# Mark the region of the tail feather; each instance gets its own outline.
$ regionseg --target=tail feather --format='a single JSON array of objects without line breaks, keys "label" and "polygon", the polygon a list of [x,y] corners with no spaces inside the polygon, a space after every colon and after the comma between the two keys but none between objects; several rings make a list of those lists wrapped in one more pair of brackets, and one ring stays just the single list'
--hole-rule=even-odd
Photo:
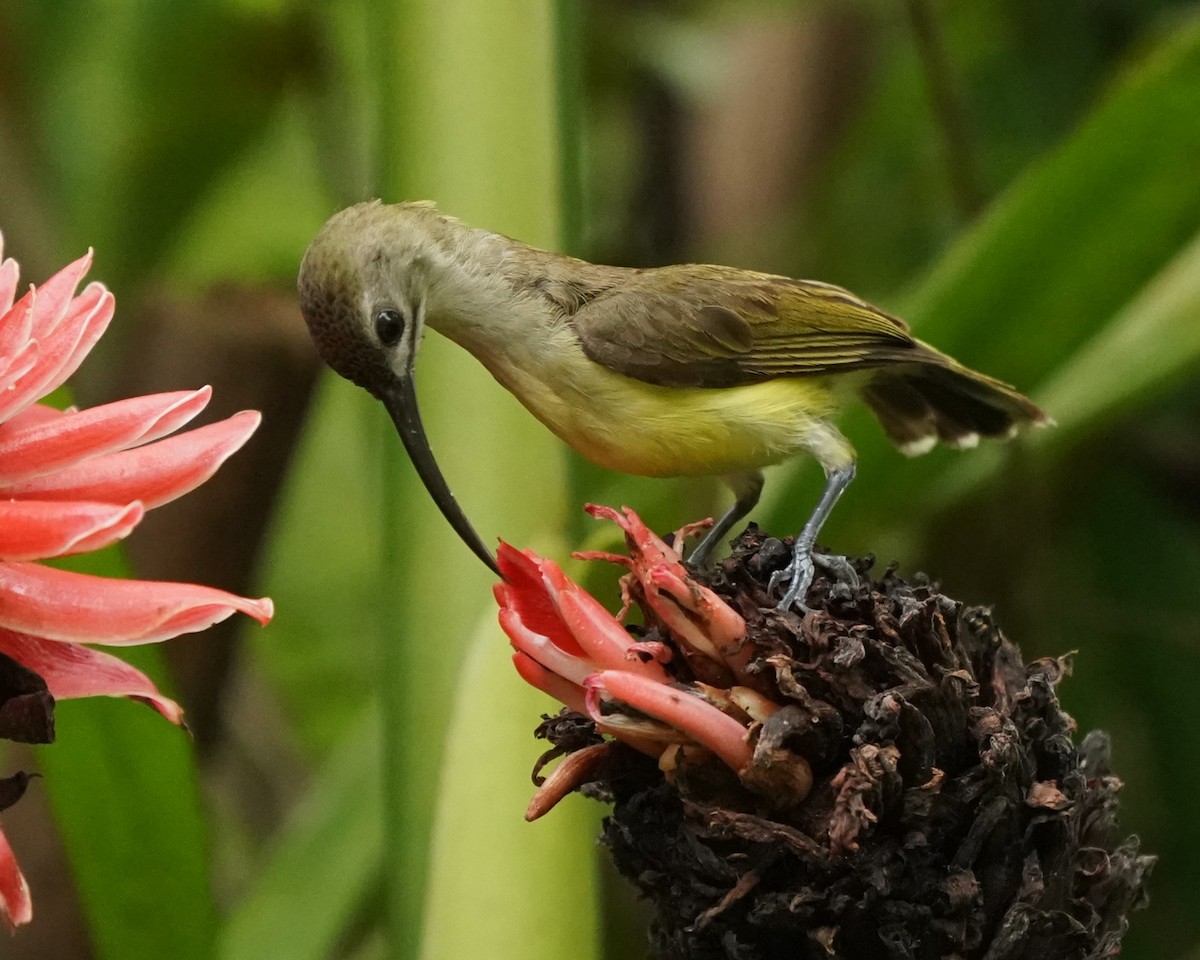
[{"label": "tail feather", "polygon": [[928,361],[878,369],[861,391],[863,398],[879,420],[889,438],[906,455],[925,453],[939,441],[958,448],[975,446],[981,436],[1007,438],[1024,426],[1050,424],[1049,418],[1030,400],[1005,383],[973,371],[929,347]]}]

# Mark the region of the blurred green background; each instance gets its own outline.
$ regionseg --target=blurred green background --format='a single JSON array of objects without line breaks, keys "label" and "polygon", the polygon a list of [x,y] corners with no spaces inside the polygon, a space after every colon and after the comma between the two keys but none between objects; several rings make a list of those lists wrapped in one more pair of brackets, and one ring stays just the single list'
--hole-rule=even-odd
[{"label": "blurred green background", "polygon": [[[359,198],[430,199],[468,222],[593,259],[632,265],[712,260],[837,282],[908,318],[919,334],[968,364],[1028,389],[1060,426],[1008,446],[904,461],[860,409],[843,424],[861,452],[859,476],[822,536],[830,547],[930,572],[952,596],[989,605],[1028,657],[1079,651],[1061,695],[1082,726],[1112,732],[1127,828],[1160,856],[1149,910],[1134,916],[1125,956],[1200,960],[1200,772],[1188,760],[1200,740],[1200,196],[1200,3],[1162,0],[950,0],[779,2],[406,0],[402,2],[0,0],[0,228],[27,281],[38,281],[90,245],[120,305],[112,331],[73,384],[80,402],[213,382],[215,417],[249,406],[267,413],[261,432],[204,490],[156,512],[130,541],[125,556],[142,577],[192,579],[275,598],[280,613],[267,632],[220,629],[135,655],[179,694],[195,727],[194,744],[132,703],[62,704],[58,743],[36,757],[46,776],[3,822],[34,889],[36,922],[0,945],[3,958],[493,958],[639,958],[645,920],[592,843],[601,807],[576,797],[534,826],[521,821],[542,700],[519,687],[495,623],[487,573],[454,538],[411,473],[386,418],[365,395],[319,371],[294,302],[293,279],[304,247],[330,212]],[[578,461],[463,353],[429,337],[417,370],[431,444],[479,532],[556,555],[610,539],[579,511],[585,500],[630,504],[663,530],[722,506],[716,485],[619,478]],[[820,471],[803,463],[772,471],[760,523],[790,534],[816,498]]]}]

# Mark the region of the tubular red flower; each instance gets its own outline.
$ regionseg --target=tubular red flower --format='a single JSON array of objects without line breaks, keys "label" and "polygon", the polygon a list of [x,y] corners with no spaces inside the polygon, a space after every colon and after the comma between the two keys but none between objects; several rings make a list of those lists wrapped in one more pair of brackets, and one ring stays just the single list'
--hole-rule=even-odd
[{"label": "tubular red flower", "polygon": [[614,521],[625,533],[630,556],[601,552],[581,552],[574,555],[581,559],[599,559],[617,563],[630,569],[622,591],[629,597],[637,587],[652,611],[683,644],[733,672],[736,678],[745,679],[744,672],[749,653],[741,644],[746,632],[745,620],[707,587],[697,583],[690,577],[677,552],[649,529],[628,506],[620,512],[603,505],[587,504],[584,509],[595,518]]},{"label": "tubular red flower", "polygon": [[[547,637],[527,628],[517,612],[509,607],[502,607],[499,616],[499,623],[509,637],[514,650],[560,678],[580,688],[588,675],[595,671],[596,666],[582,656],[572,656]],[[502,595],[497,591],[501,604],[506,602]]]},{"label": "tubular red flower", "polygon": [[636,642],[604,607],[589,594],[567,577],[553,561],[543,560],[542,566],[545,585],[564,623],[594,663],[603,668],[621,669],[640,674],[661,682],[666,680],[666,675],[659,663],[630,654]]},{"label": "tubular red flower", "polygon": [[[208,387],[121,400],[91,409],[58,411],[38,401],[72,375],[107,327],[114,314],[114,298],[102,284],[92,283],[75,294],[91,263],[91,251],[15,301],[19,271],[13,259],[5,260],[0,236],[0,652],[41,676],[51,697],[119,696],[145,702],[174,723],[182,723],[182,709],[133,666],[80,644],[140,644],[200,630],[241,611],[266,624],[274,612],[270,599],[252,600],[200,585],[116,580],[62,571],[32,561],[98,549],[128,536],[147,511],[203,484],[252,434],[262,418],[248,410],[222,421],[164,440],[205,409],[212,392]],[[13,926],[30,921],[29,892],[7,842],[0,833],[0,910]]]},{"label": "tubular red flower", "polygon": [[585,747],[566,756],[540,786],[528,805],[525,814],[526,821],[533,821],[548,813],[556,804],[577,787],[595,778],[594,774],[607,758],[613,747],[611,741]]},{"label": "tubular red flower", "polygon": [[505,580],[494,587],[494,594],[503,611],[509,609],[524,627],[548,639],[568,655],[582,658],[585,653],[562,621],[544,586],[539,565],[542,559],[530,550],[520,551],[501,540],[497,552],[497,561]]},{"label": "tubular red flower", "polygon": [[[769,705],[746,699],[755,691],[732,684],[740,700],[726,687],[712,687],[693,679],[677,683],[667,667],[691,676],[688,664],[675,667],[680,649],[704,652],[720,665],[727,679],[744,671],[749,654],[739,648],[746,627],[741,617],[714,594],[693,581],[673,550],[649,531],[630,509],[621,514],[607,508],[588,506],[591,514],[616,520],[626,532],[633,557],[592,554],[581,555],[622,562],[632,571],[624,581],[626,598],[636,596],[659,617],[661,634],[643,641],[630,634],[611,613],[565,575],[558,565],[529,550],[519,551],[502,541],[496,556],[507,582],[495,586],[500,622],[515,650],[513,664],[523,679],[576,712],[591,716],[598,732],[616,739],[659,759],[667,745],[701,746],[743,776],[753,756],[747,717],[768,712]],[[565,772],[534,807],[542,812],[580,779],[576,773]],[[754,715],[740,706],[742,699],[754,706]]]},{"label": "tubular red flower", "polygon": [[548,669],[531,656],[519,650],[515,650],[512,659],[518,673],[528,684],[557,700],[576,712],[582,714],[586,713],[584,689],[582,685],[573,682],[552,670]]},{"label": "tubular red flower", "polygon": [[737,773],[745,770],[754,754],[746,739],[747,730],[740,723],[696,695],[673,685],[654,683],[636,675],[620,671],[604,671],[589,678],[587,682],[589,715],[599,723],[605,720],[597,695],[609,697],[625,704],[684,733],[713,752]]},{"label": "tubular red flower", "polygon": [[667,676],[658,662],[628,655],[636,642],[604,607],[565,575],[558,565],[528,550],[519,551],[501,540],[496,558],[507,582],[495,585],[494,592],[501,609],[500,623],[515,647],[552,671],[579,685],[588,674],[603,668],[626,669],[662,682]]}]

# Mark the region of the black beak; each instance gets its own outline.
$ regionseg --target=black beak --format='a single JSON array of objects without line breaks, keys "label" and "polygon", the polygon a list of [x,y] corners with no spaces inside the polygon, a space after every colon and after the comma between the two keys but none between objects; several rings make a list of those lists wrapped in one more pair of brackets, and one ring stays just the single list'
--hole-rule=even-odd
[{"label": "black beak", "polygon": [[397,377],[381,398],[393,420],[410,458],[426,488],[448,522],[467,546],[494,572],[503,579],[494,555],[484,544],[470,522],[463,513],[447,484],[432,454],[419,414],[411,371],[407,375]]}]

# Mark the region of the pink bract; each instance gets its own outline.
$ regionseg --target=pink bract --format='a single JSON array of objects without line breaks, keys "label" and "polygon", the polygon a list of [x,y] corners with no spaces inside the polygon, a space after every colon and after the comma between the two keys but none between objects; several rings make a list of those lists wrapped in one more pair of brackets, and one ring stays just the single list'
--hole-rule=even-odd
[{"label": "pink bract", "polygon": [[[60,411],[40,401],[73,374],[108,326],[114,311],[113,295],[96,281],[75,293],[92,262],[90,252],[17,299],[19,270],[14,259],[4,259],[0,236],[0,653],[41,676],[54,699],[103,695],[126,697],[148,704],[172,722],[181,723],[183,710],[138,669],[84,644],[123,645],[156,642],[183,633],[201,630],[240,611],[265,624],[274,614],[270,599],[247,599],[213,588],[191,584],[117,580],[68,572],[33,562],[100,549],[129,535],[147,511],[202,485],[251,436],[262,418],[248,410],[220,422],[168,437],[203,411],[211,396],[210,387],[120,400],[93,409]],[[0,832],[0,914],[14,927],[32,919],[29,891],[8,842]]]},{"label": "pink bract", "polygon": [[[657,758],[683,744],[707,751],[740,775],[752,759],[746,715],[727,695],[722,700],[732,712],[725,712],[699,684],[676,682],[664,665],[672,662],[672,647],[661,640],[640,640],[551,560],[501,542],[496,556],[505,581],[493,588],[500,607],[499,621],[514,647],[513,663],[523,680],[595,722],[597,731]],[[749,652],[743,649],[746,627],[742,617],[710,590],[692,579],[676,552],[649,530],[631,509],[619,512],[589,505],[588,513],[616,522],[626,533],[630,555],[577,554],[580,558],[616,561],[630,569],[622,588],[626,601],[623,617],[635,598],[653,612],[672,643],[710,661],[733,682],[744,672]],[[588,748],[585,757],[570,756],[543,784],[526,815],[540,817],[584,779],[606,751]]]}]

